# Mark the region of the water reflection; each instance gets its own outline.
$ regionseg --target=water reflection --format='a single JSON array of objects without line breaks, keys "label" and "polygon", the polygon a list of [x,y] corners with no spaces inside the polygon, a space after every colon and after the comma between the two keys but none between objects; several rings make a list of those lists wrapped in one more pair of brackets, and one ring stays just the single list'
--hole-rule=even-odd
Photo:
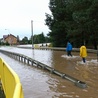
[{"label": "water reflection", "polygon": [[[25,98],[53,98],[51,97],[57,98],[63,93],[59,91],[62,85],[61,86],[60,79],[62,82],[62,79],[61,78],[56,76],[44,71],[43,69],[43,71],[34,67],[29,66],[25,65],[21,64],[23,63],[18,62],[13,59],[9,58],[4,55],[0,53],[0,54],[5,61],[11,66],[11,69],[12,67],[14,71],[19,75],[21,82],[22,83],[25,96]],[[63,87],[64,89],[64,86]]]},{"label": "water reflection", "polygon": [[[65,51],[59,51],[41,50],[23,49],[10,47],[4,48],[6,47],[1,47],[0,49],[4,49],[8,51],[17,52],[26,55],[35,59],[39,61],[48,65],[49,66],[53,67],[58,70],[65,73],[70,75],[78,79],[87,83],[88,87],[85,89],[81,89],[77,87],[72,83],[71,82],[61,78],[62,77],[59,77],[43,70],[38,69],[35,67],[28,66],[18,62],[13,59],[9,58],[2,54],[0,54],[2,56],[3,56],[6,61],[19,75],[22,82],[25,95],[25,98],[97,98],[98,92],[98,71],[98,63],[96,58],[96,54],[89,53],[87,59],[86,57],[87,62],[84,64],[79,56],[79,53],[77,52],[73,52],[73,57],[67,57]],[[8,61],[13,61],[11,62]]]}]

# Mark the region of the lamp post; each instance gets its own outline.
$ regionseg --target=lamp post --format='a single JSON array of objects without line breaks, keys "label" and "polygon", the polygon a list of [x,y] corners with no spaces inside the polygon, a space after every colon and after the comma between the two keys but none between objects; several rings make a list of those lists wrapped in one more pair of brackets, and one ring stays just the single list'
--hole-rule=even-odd
[{"label": "lamp post", "polygon": [[33,43],[33,20],[31,20],[31,31],[32,35],[31,33],[32,37],[31,35],[32,45],[32,50],[34,48]]}]

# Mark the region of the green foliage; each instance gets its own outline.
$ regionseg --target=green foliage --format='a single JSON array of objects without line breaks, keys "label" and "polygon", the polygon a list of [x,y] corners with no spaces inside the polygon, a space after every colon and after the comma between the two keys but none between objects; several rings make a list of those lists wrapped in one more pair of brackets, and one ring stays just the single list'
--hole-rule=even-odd
[{"label": "green foliage", "polygon": [[74,47],[80,47],[80,44],[84,42],[87,45],[93,45],[95,49],[97,48],[98,40],[98,10],[98,0],[50,0],[49,7],[52,14],[53,15],[46,14],[46,25],[49,27],[50,31],[48,35],[49,35],[51,39],[54,46],[59,46],[57,47],[65,46],[68,40],[71,40],[69,41],[73,42]]},{"label": "green foliage", "polygon": [[66,22],[66,16],[65,18],[66,14],[66,10],[64,10],[65,8],[64,0],[50,0],[50,6],[49,7],[53,15],[52,16],[48,14],[46,14],[46,18],[47,16],[46,21],[46,25],[48,25],[50,30],[51,30],[51,33],[50,31],[48,35],[50,36],[54,46],[59,46],[57,47],[63,46],[66,44],[64,42],[66,41],[66,37],[65,36],[67,32],[66,31],[66,25],[64,21],[65,20]]},{"label": "green foliage", "polygon": [[21,42],[24,44],[28,44],[28,38],[26,37],[24,37]]},{"label": "green foliage", "polygon": [[[44,36],[43,32],[40,34],[34,35],[33,38],[33,44],[46,43],[50,43],[51,39],[50,41],[50,37],[46,36]],[[19,43],[22,44],[32,44],[32,35],[30,39],[27,39],[29,38],[25,36],[21,41],[19,39]]]},{"label": "green foliage", "polygon": [[21,41],[20,40],[18,35],[17,38],[17,42]]},{"label": "green foliage", "polygon": [[[48,36],[44,36],[43,32],[40,34],[34,35],[33,38],[33,44],[45,43],[49,43],[50,42],[50,38]],[[28,44],[32,44],[32,35],[31,37],[28,41]]]},{"label": "green foliage", "polygon": [[4,43],[5,42],[0,42],[1,47],[3,45],[9,46],[10,44],[8,42]]},{"label": "green foliage", "polygon": [[34,43],[36,44],[40,43],[44,43],[45,41],[45,37],[43,33],[44,32],[40,33],[42,34],[34,35],[33,40],[34,38]]}]

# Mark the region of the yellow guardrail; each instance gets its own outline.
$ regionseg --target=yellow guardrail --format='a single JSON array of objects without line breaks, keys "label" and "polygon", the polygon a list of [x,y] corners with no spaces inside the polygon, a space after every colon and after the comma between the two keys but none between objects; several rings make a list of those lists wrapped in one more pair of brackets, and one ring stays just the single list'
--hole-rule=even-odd
[{"label": "yellow guardrail", "polygon": [[18,76],[6,62],[1,58],[0,59],[0,76],[2,85],[6,98],[24,98],[23,94],[22,85],[21,84]]}]

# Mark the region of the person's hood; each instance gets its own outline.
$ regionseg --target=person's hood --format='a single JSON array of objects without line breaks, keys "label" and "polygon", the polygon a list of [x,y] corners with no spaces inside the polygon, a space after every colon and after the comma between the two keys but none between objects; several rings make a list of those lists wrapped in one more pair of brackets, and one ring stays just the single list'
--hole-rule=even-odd
[{"label": "person's hood", "polygon": [[85,49],[85,46],[82,46],[83,49]]},{"label": "person's hood", "polygon": [[70,45],[69,41],[68,44],[69,45]]}]

